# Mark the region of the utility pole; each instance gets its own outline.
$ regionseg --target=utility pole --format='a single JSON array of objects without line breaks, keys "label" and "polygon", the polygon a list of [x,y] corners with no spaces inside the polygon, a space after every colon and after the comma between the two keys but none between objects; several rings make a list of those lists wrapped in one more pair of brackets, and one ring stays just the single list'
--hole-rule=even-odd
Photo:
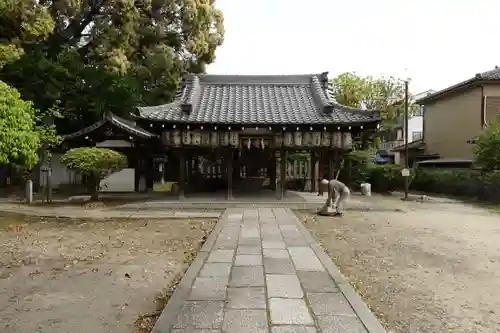
[{"label": "utility pole", "polygon": [[403,174],[404,178],[404,192],[405,192],[404,196],[405,200],[408,199],[409,183],[409,173],[408,175],[409,167],[409,153],[408,144],[409,142],[408,137],[408,133],[409,103],[408,98],[409,100],[409,80],[407,77],[405,80],[405,91],[404,114],[404,132],[405,154],[405,171],[406,174]]}]

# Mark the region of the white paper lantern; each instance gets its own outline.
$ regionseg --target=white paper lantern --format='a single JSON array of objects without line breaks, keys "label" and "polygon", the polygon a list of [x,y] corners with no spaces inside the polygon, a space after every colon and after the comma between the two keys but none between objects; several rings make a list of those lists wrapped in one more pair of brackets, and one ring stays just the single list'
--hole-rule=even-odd
[{"label": "white paper lantern", "polygon": [[283,145],[287,147],[291,147],[293,144],[293,137],[292,133],[288,132],[287,131],[284,135],[284,140]]},{"label": "white paper lantern", "polygon": [[310,132],[307,132],[303,133],[302,141],[302,145],[307,147],[312,146],[312,134]]},{"label": "white paper lantern", "polygon": [[168,131],[164,131],[163,133],[162,131],[161,140],[163,145],[168,146],[171,144],[170,132]]},{"label": "white paper lantern", "polygon": [[274,139],[274,143],[275,147],[281,147],[283,143],[283,137],[282,133],[276,133]]},{"label": "white paper lantern", "polygon": [[200,145],[201,143],[201,133],[199,132],[191,132],[192,137],[191,142],[194,145]]},{"label": "white paper lantern", "polygon": [[182,136],[182,141],[184,145],[190,145],[192,141],[191,139],[192,137],[192,132],[190,131],[183,131]]},{"label": "white paper lantern", "polygon": [[344,132],[343,134],[342,143],[342,147],[345,149],[351,149],[352,147],[352,136],[350,132]]},{"label": "white paper lantern", "polygon": [[173,133],[173,144],[176,146],[180,146],[181,142],[180,130],[175,130]]},{"label": "white paper lantern", "polygon": [[294,133],[294,145],[297,146],[302,146],[302,133],[298,131]]},{"label": "white paper lantern", "polygon": [[224,133],[220,133],[220,144],[223,146],[228,146],[229,144],[229,133],[227,132],[222,132]]},{"label": "white paper lantern", "polygon": [[321,136],[321,146],[328,147],[331,145],[331,133],[327,132],[323,132]]},{"label": "white paper lantern", "polygon": [[210,135],[210,145],[213,146],[218,146],[219,144],[219,137],[218,132],[211,132]]},{"label": "white paper lantern", "polygon": [[209,146],[210,144],[210,133],[208,132],[203,132],[201,133],[201,137],[202,145],[205,146]]},{"label": "white paper lantern", "polygon": [[230,132],[229,135],[229,145],[234,146],[232,147],[237,147],[239,143],[239,136],[238,132]]},{"label": "white paper lantern", "polygon": [[313,135],[313,145],[316,146],[320,146],[321,144],[321,132],[314,132]]},{"label": "white paper lantern", "polygon": [[342,133],[338,132],[334,132],[332,135],[332,147],[337,148],[342,148]]}]

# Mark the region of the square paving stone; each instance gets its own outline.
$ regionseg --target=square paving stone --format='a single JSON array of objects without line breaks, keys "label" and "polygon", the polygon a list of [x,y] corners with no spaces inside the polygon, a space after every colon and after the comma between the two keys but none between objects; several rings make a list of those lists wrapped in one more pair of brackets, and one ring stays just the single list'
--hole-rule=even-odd
[{"label": "square paving stone", "polygon": [[232,265],[229,263],[205,263],[203,266],[199,275],[205,277],[228,277],[230,273],[231,267]]},{"label": "square paving stone", "polygon": [[354,333],[368,333],[365,327],[357,317],[345,316],[321,316],[317,317],[318,325],[323,333],[347,333],[345,332]]},{"label": "square paving stone", "polygon": [[354,316],[356,315],[354,311],[342,293],[307,293],[307,298],[311,306],[313,312],[316,316],[323,315],[347,315]]},{"label": "square paving stone", "polygon": [[315,327],[307,326],[275,326],[273,327],[272,328],[271,333],[318,333],[318,332]]},{"label": "square paving stone", "polygon": [[267,316],[265,310],[226,310],[224,316],[223,329],[224,333],[269,333],[268,326]]},{"label": "square paving stone", "polygon": [[232,263],[235,250],[213,250],[209,255],[207,262]]},{"label": "square paving stone", "polygon": [[238,244],[240,246],[261,246],[261,239],[259,238],[240,238]]},{"label": "square paving stone", "polygon": [[224,302],[214,301],[186,301],[183,305],[180,311],[175,324],[174,323],[174,328],[192,327],[193,328],[219,328],[222,326]]},{"label": "square paving stone", "polygon": [[297,226],[293,225],[280,225],[279,228],[282,232],[289,233],[295,233],[300,234],[300,232]]},{"label": "square paving stone", "polygon": [[194,282],[187,300],[221,300],[221,301],[226,299],[226,292],[228,281],[228,277],[197,277]]},{"label": "square paving stone", "polygon": [[340,291],[338,287],[330,275],[326,272],[302,271],[298,271],[297,275],[303,287],[306,292],[317,292],[321,293],[336,292]]},{"label": "square paving stone", "polygon": [[237,254],[236,257],[234,265],[237,266],[261,266],[262,264],[262,256],[260,255],[249,255]]},{"label": "square paving stone", "polygon": [[271,298],[302,298],[304,295],[299,281],[296,275],[266,274],[266,278],[268,297]]},{"label": "square paving stone", "polygon": [[227,296],[227,308],[238,309],[266,309],[265,292],[264,287],[254,287],[252,288],[229,288]]},{"label": "square paving stone", "polygon": [[292,262],[291,259],[269,258],[264,258],[264,266],[266,274],[285,274],[292,275],[296,274],[296,272]]},{"label": "square paving stone", "polygon": [[237,250],[237,254],[256,254],[260,255],[262,251],[262,250],[260,246],[238,246]]},{"label": "square paving stone", "polygon": [[265,249],[284,249],[286,248],[286,244],[282,241],[263,241],[262,243],[262,247]]},{"label": "square paving stone", "polygon": [[302,299],[292,299],[272,298],[269,300],[270,308],[270,313],[271,321],[273,325],[314,325],[313,319],[307,308],[305,301]]},{"label": "square paving stone", "polygon": [[240,236],[243,238],[260,238],[260,231],[258,227],[256,228],[243,228],[242,227]]},{"label": "square paving stone", "polygon": [[308,246],[309,244],[306,240],[306,239],[301,236],[297,236],[299,237],[285,237],[284,240],[288,247],[289,246]]},{"label": "square paving stone", "polygon": [[285,259],[290,259],[290,257],[288,251],[284,249],[265,249],[264,248],[263,253],[264,258]]},{"label": "square paving stone", "polygon": [[298,271],[325,271],[325,269],[317,257],[312,248],[308,247],[289,247],[288,250],[295,266]]},{"label": "square paving stone", "polygon": [[233,267],[231,278],[229,284],[230,287],[260,287],[264,286],[264,272],[262,266],[243,266],[241,267]]},{"label": "square paving stone", "polygon": [[219,329],[201,329],[189,327],[184,328],[178,329],[174,329],[170,332],[173,333],[221,333],[221,330]]}]

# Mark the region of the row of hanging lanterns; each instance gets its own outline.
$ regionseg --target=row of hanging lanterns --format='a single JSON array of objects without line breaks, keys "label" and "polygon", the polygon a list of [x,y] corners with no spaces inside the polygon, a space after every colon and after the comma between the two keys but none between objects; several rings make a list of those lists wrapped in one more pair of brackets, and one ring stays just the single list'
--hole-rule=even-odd
[{"label": "row of hanging lanterns", "polygon": [[249,149],[252,147],[263,149],[272,145],[276,147],[327,147],[349,149],[352,147],[352,136],[350,132],[336,132],[332,133],[328,132],[294,132],[276,133],[274,136],[274,143],[270,140],[262,138],[258,138],[240,137],[239,132],[214,132],[186,131],[175,130],[171,131],[163,131],[161,137],[163,144],[167,146],[178,146],[182,145],[193,146],[207,146],[246,147]]}]

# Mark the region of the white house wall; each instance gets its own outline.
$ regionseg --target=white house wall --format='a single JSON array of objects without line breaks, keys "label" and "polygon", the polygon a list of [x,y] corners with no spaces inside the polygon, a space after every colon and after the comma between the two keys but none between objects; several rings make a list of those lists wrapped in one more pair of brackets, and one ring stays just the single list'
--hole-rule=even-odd
[{"label": "white house wall", "polygon": [[[63,154],[58,154],[54,153],[56,154],[52,154],[51,165],[51,182],[52,188],[56,189],[63,185],[69,185],[73,184],[77,185],[82,183],[82,178],[80,174],[73,170],[69,169],[61,163],[60,159]],[[47,186],[47,172],[40,171],[40,186]]]}]

